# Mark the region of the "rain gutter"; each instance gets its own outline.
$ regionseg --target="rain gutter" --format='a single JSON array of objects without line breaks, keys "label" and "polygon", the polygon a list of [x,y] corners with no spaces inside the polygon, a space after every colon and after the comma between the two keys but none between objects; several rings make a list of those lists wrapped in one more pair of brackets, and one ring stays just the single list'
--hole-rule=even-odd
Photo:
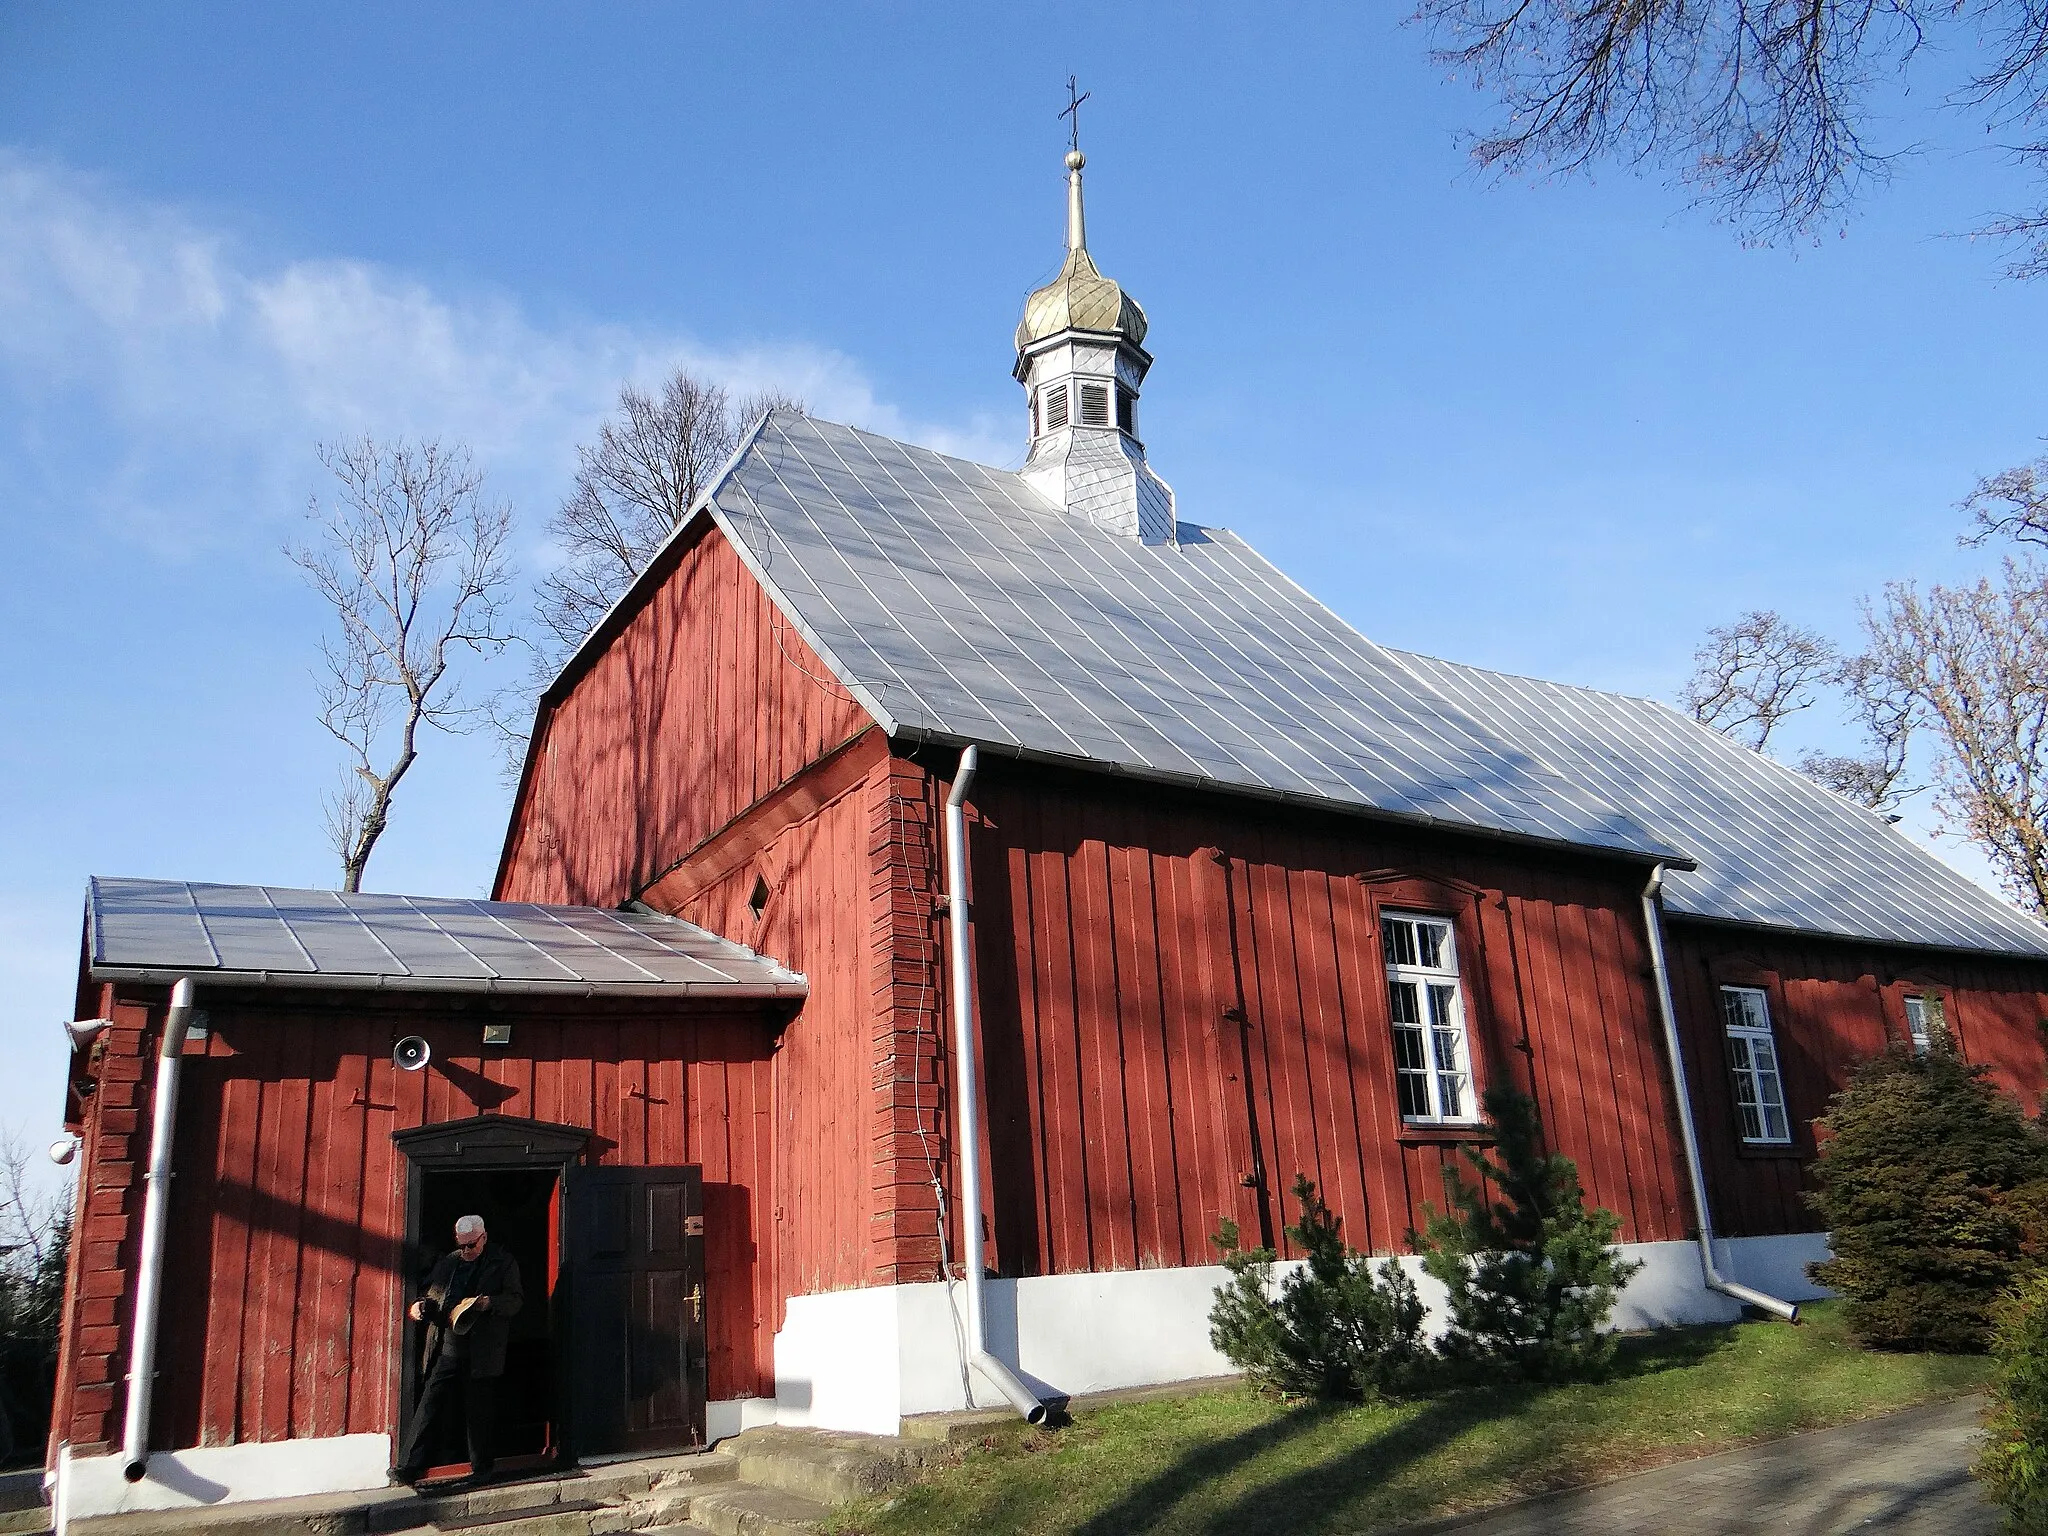
[{"label": "rain gutter", "polygon": [[1713,1227],[1663,942],[1660,898],[1666,865],[1656,864],[1642,894],[1643,911],[1664,1034],[1671,1067],[1683,1144],[1697,1217],[1697,1239],[1707,1288],[1792,1323],[1799,1321],[1797,1305],[1727,1279],[1718,1271],[1713,1252]]},{"label": "rain gutter", "polygon": [[146,1180],[123,1440],[123,1475],[130,1482],[140,1482],[146,1474],[158,1323],[182,1053],[193,1011],[195,988],[190,977],[180,977],[174,984],[160,1044],[152,1109],[151,1151]]},{"label": "rain gutter", "polygon": [[956,1079],[956,1124],[959,1152],[959,1202],[963,1239],[969,1364],[997,1387],[1028,1423],[1040,1424],[1047,1415],[1046,1405],[987,1346],[984,1283],[985,1268],[979,1146],[981,1110],[975,1063],[976,1000],[971,967],[964,802],[977,770],[978,749],[970,744],[962,753],[945,808],[945,841]]}]

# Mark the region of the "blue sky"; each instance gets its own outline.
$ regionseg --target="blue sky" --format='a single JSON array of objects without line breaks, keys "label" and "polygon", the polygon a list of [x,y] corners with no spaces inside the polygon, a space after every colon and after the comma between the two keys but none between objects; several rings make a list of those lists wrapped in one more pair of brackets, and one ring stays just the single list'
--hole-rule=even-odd
[{"label": "blue sky", "polygon": [[[1092,249],[1151,315],[1147,445],[1189,519],[1234,527],[1375,639],[1507,669],[1668,698],[1704,628],[1760,605],[1850,639],[1858,600],[1890,577],[1950,578],[1985,559],[1955,548],[1956,502],[1977,476],[2033,455],[2048,424],[2037,357],[2048,286],[2001,282],[1997,251],[1953,235],[2023,198],[1996,150],[1900,108],[1893,139],[1923,147],[1846,227],[1794,249],[1750,250],[1664,185],[1619,171],[1565,184],[1499,183],[1469,169],[1457,136],[1486,118],[1486,101],[1433,65],[1396,8],[404,5],[71,5],[0,2],[0,518],[5,534],[0,971],[8,1000],[0,1120],[40,1143],[55,1133],[84,882],[91,872],[321,885],[335,878],[318,807],[335,759],[312,717],[310,670],[323,614],[282,554],[320,480],[315,444],[361,430],[466,439],[523,519],[527,571],[545,567],[540,528],[622,378],[652,381],[679,360],[738,386],[794,389],[819,413],[1009,465],[1024,447],[1008,340],[1022,297],[1061,257],[1064,77],[1082,77]],[[446,895],[485,889],[506,809],[488,743],[434,740],[369,870],[371,887]]]}]

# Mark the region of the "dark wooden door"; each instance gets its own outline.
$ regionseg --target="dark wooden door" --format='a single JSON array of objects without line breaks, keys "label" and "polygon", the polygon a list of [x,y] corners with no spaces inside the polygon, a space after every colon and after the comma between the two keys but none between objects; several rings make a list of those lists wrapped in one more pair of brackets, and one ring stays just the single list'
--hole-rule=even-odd
[{"label": "dark wooden door", "polygon": [[574,1449],[579,1456],[674,1449],[704,1444],[706,1385],[705,1307],[701,1168],[687,1167],[572,1167],[566,1189]]}]

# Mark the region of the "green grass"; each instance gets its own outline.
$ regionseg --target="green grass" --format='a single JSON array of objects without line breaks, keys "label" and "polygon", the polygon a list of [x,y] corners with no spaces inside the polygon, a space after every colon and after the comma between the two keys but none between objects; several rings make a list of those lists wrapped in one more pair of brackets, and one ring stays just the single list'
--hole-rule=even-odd
[{"label": "green grass", "polygon": [[1986,1382],[1990,1365],[1983,1358],[1869,1353],[1849,1340],[1836,1303],[1804,1309],[1802,1327],[1768,1323],[1666,1331],[1625,1339],[1614,1374],[1605,1383],[1468,1389],[1406,1403],[1357,1407],[1283,1404],[1241,1388],[1102,1407],[1053,1432],[1008,1426],[917,1483],[840,1511],[832,1530],[869,1536],[970,1532],[975,1536],[1024,1536],[1028,1533],[1230,1533],[1358,1532],[1483,1507],[1515,1496],[1596,1481],[1622,1472],[1968,1393]]}]

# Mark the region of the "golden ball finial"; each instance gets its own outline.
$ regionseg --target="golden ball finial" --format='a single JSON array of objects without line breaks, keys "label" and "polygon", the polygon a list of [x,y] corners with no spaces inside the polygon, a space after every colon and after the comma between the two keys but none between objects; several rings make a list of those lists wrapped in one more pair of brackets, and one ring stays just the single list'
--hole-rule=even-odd
[{"label": "golden ball finial", "polygon": [[1065,158],[1065,164],[1070,171],[1080,171],[1085,164],[1085,156],[1078,148],[1069,151]]}]

